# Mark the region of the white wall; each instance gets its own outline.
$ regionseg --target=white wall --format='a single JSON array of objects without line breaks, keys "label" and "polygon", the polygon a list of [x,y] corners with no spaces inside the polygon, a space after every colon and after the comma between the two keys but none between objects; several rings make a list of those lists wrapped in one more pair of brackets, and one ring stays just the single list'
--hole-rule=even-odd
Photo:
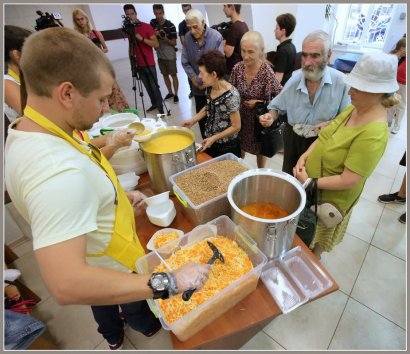
[{"label": "white wall", "polygon": [[[226,17],[223,11],[223,4],[219,4],[217,5],[205,5],[205,9],[208,15],[209,25],[213,26],[222,22],[227,22],[231,19]],[[241,9],[240,16],[244,19],[248,26],[251,30],[253,28],[252,5],[242,4]]]},{"label": "white wall", "polygon": [[[385,52],[389,52],[394,49],[396,44],[399,39],[401,39],[406,32],[407,28],[407,6],[404,4],[397,4],[395,8],[393,16],[391,25],[388,32],[383,50]],[[405,18],[401,19],[399,18],[401,13],[405,13]]]}]

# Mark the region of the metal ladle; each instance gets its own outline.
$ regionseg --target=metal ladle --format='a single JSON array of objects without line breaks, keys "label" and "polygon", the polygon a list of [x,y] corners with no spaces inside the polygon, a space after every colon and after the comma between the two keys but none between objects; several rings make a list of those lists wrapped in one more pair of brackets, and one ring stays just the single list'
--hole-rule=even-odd
[{"label": "metal ladle", "polygon": [[[136,131],[135,135],[138,135],[145,131],[145,125],[139,122],[134,122],[127,125],[129,129],[133,129]],[[101,134],[104,135],[109,132],[116,130],[115,128],[101,128],[100,131]]]}]

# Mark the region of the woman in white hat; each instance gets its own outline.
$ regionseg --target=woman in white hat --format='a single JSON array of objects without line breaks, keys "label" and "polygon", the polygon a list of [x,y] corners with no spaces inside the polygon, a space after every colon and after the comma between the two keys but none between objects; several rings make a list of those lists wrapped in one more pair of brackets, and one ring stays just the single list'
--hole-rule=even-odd
[{"label": "woman in white hat", "polygon": [[388,141],[387,108],[399,103],[399,97],[394,94],[399,87],[396,80],[397,60],[393,55],[382,53],[363,54],[350,74],[345,77],[345,83],[351,86],[349,92],[352,104],[342,112],[325,128],[320,133],[318,138],[300,158],[293,171],[295,176],[300,182],[312,185],[317,185],[318,219],[315,234],[309,246],[319,259],[323,251],[330,252],[334,246],[341,242],[345,233],[353,208],[360,196],[366,180],[372,173],[384,153]]}]

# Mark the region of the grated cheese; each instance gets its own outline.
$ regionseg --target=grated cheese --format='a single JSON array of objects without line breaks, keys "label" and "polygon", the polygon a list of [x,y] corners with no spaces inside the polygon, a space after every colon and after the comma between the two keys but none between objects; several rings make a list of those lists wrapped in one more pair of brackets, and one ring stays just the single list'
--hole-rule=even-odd
[{"label": "grated cheese", "polygon": [[158,248],[178,238],[179,236],[180,235],[176,232],[171,232],[169,233],[163,233],[158,235],[154,240],[154,247],[157,248]]},{"label": "grated cheese", "polygon": [[[221,263],[218,259],[212,266],[208,280],[205,284],[199,291],[195,291],[189,301],[182,301],[182,294],[177,295],[168,299],[164,300],[159,299],[157,303],[161,309],[167,322],[172,323],[185,315],[212,297],[217,295],[221,291],[233,282],[246,274],[253,269],[253,265],[245,251],[234,241],[228,238],[219,236],[208,238],[194,244],[189,247],[178,250],[170,257],[166,261],[172,269],[177,269],[190,261],[205,264],[212,257],[213,253],[206,241],[209,240],[217,247],[224,257],[225,263]],[[155,268],[154,272],[162,272],[167,270],[163,264]]]}]

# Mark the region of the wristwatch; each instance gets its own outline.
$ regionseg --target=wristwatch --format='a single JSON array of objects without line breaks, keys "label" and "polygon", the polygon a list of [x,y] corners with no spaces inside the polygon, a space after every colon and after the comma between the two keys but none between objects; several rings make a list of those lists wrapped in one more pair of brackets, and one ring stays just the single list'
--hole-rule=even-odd
[{"label": "wristwatch", "polygon": [[151,288],[153,292],[153,299],[165,299],[169,298],[169,294],[174,295],[178,292],[176,282],[175,276],[170,272],[167,273],[163,272],[158,273],[153,273],[150,279],[147,284]]}]

